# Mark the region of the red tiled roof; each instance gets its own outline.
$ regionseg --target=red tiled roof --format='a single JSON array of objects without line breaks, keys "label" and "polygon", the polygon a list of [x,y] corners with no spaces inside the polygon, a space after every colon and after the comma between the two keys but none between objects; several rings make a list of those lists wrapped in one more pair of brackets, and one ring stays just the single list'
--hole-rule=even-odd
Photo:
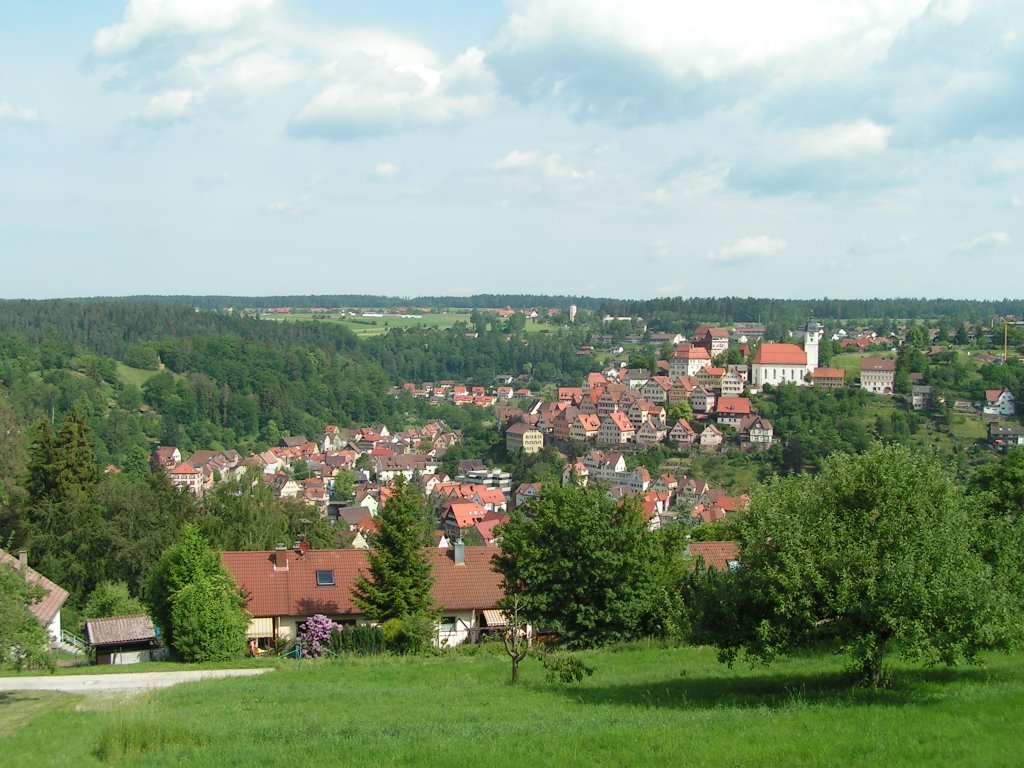
[{"label": "red tiled roof", "polygon": [[751,404],[748,398],[741,397],[723,397],[718,399],[717,404],[717,414],[728,414],[749,415],[751,411]]},{"label": "red tiled roof", "polygon": [[[46,626],[51,622],[68,598],[69,593],[29,566],[25,566],[25,573],[28,581],[41,587],[46,593],[44,597],[30,606],[30,610],[40,623]],[[22,567],[18,558],[0,549],[0,563],[18,570]]]},{"label": "red tiled roof", "polygon": [[[246,608],[254,617],[293,616],[363,614],[352,598],[352,589],[359,575],[368,573],[367,550],[309,550],[303,556],[289,549],[286,553],[288,569],[274,570],[274,551],[223,552],[220,559],[248,598]],[[425,548],[432,565],[435,581],[432,592],[436,605],[449,610],[491,609],[502,596],[500,576],[490,568],[494,548],[466,546],[464,565],[455,565],[452,550]],[[335,587],[319,587],[315,584],[317,570],[334,570]]]},{"label": "red tiled roof", "polygon": [[707,568],[713,568],[722,572],[729,571],[728,561],[738,561],[739,553],[737,543],[729,541],[723,542],[707,541],[709,542],[694,542],[689,546],[691,556],[696,563],[697,558],[702,558]]},{"label": "red tiled roof", "polygon": [[812,374],[814,378],[845,378],[845,370],[842,368],[827,368],[819,367],[814,370]]},{"label": "red tiled roof", "polygon": [[886,372],[895,371],[896,363],[895,358],[886,358],[866,357],[861,359],[860,370],[865,371]]},{"label": "red tiled roof", "polygon": [[762,343],[758,350],[752,363],[759,364],[790,365],[806,365],[807,361],[806,352],[797,345],[788,343]]},{"label": "red tiled roof", "polygon": [[86,634],[90,644],[94,646],[132,642],[144,640],[156,640],[156,635],[153,623],[150,617],[144,614],[107,618],[91,619],[86,622]]}]

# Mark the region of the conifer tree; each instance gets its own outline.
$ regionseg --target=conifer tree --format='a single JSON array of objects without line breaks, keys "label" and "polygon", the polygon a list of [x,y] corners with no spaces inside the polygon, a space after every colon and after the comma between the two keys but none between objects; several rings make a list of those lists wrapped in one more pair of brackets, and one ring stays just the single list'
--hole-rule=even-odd
[{"label": "conifer tree", "polygon": [[430,560],[424,549],[428,543],[423,522],[426,515],[423,498],[419,490],[400,475],[395,482],[393,495],[388,499],[376,520],[378,529],[373,541],[374,548],[368,556],[370,577],[361,577],[357,582],[355,590],[356,603],[363,609],[371,620],[379,622],[398,620],[410,626],[421,625],[433,612],[432,586],[433,578]]}]

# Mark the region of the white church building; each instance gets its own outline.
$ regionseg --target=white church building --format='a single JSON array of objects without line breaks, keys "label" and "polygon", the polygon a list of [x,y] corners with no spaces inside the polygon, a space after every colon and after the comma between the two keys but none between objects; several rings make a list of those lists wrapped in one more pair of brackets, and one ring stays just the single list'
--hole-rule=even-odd
[{"label": "white church building", "polygon": [[789,383],[799,386],[806,385],[805,376],[813,372],[818,366],[818,351],[823,332],[822,326],[813,320],[808,322],[803,332],[804,340],[803,348],[794,343],[762,343],[758,348],[751,367],[751,385],[759,388],[766,384],[776,385]]}]

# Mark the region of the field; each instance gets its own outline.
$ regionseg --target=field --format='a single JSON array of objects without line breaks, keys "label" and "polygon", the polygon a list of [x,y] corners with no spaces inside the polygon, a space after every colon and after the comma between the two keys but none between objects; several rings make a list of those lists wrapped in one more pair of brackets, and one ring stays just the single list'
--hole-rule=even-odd
[{"label": "field", "polygon": [[522,667],[523,683],[515,689],[507,683],[508,663],[502,652],[420,658],[353,659],[330,662],[290,662],[262,678],[191,683],[127,701],[21,694],[0,701],[0,766],[137,765],[144,766],[354,765],[617,766],[642,765],[788,766],[1017,766],[1024,747],[1024,657],[991,655],[983,667],[927,670],[899,663],[893,665],[893,687],[879,692],[849,687],[842,673],[842,657],[812,656],[784,661],[770,668],[725,668],[708,649],[672,649],[641,644],[583,654],[596,673],[581,684],[562,687],[544,681],[541,665],[529,658]]},{"label": "field", "polygon": [[[417,317],[388,316],[384,317],[345,317],[318,315],[307,313],[294,313],[286,315],[262,315],[263,319],[291,322],[307,321],[324,322],[343,325],[359,337],[368,337],[382,335],[395,328],[433,327],[446,330],[460,321],[469,324],[470,310],[455,312],[427,313]],[[556,330],[551,326],[528,321],[524,329],[525,333],[552,332]]]}]

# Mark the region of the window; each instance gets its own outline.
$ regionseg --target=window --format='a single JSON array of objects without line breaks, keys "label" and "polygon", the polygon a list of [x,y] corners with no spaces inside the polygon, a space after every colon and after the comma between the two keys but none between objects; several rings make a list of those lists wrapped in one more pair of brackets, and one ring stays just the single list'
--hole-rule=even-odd
[{"label": "window", "polygon": [[316,570],[316,583],[318,587],[322,587],[335,586],[334,570]]},{"label": "window", "polygon": [[441,620],[440,627],[441,631],[448,632],[452,632],[456,631],[457,623],[457,617],[453,616],[446,616]]}]

